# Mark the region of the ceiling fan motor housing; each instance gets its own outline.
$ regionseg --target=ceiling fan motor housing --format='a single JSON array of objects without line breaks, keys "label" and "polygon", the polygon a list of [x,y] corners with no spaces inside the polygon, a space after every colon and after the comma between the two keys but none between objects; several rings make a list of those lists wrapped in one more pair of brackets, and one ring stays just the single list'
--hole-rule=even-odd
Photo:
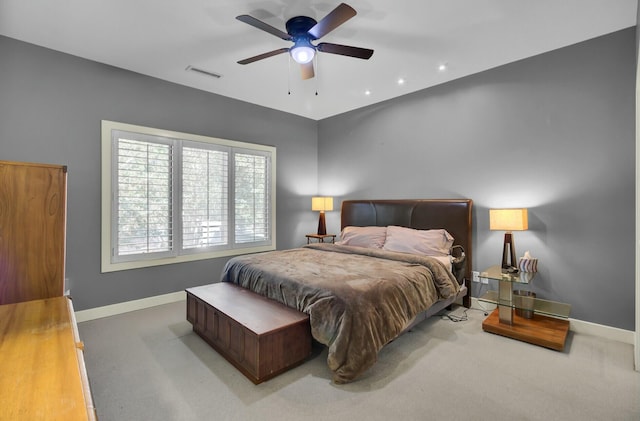
[{"label": "ceiling fan motor housing", "polygon": [[287,20],[286,25],[287,33],[292,36],[295,40],[299,38],[313,39],[317,39],[307,32],[318,23],[316,20],[310,17],[304,16],[297,16]]}]

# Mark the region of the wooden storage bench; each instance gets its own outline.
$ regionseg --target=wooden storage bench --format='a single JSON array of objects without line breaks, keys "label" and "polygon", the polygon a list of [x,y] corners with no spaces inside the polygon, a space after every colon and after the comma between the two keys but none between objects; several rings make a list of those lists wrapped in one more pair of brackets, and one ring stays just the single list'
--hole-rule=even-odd
[{"label": "wooden storage bench", "polygon": [[193,330],[255,384],[265,381],[299,364],[310,355],[312,346],[309,319],[308,315],[228,282],[221,282],[187,289],[187,320],[193,324]]}]

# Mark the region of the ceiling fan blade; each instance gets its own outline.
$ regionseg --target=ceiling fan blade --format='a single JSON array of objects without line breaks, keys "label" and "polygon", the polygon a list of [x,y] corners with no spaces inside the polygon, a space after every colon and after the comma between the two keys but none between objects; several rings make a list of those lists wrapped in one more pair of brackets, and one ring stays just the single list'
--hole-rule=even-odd
[{"label": "ceiling fan blade", "polygon": [[252,57],[242,60],[238,61],[239,64],[245,65],[260,60],[284,53],[289,51],[289,48],[282,48],[275,50],[265,53]]},{"label": "ceiling fan blade", "polygon": [[358,13],[350,6],[344,3],[341,3],[332,11],[309,30],[308,33],[314,37],[314,39],[318,39],[322,37],[344,23]]},{"label": "ceiling fan blade", "polygon": [[301,69],[302,79],[305,80],[313,78],[315,75],[314,70],[313,61],[303,64],[301,64]]},{"label": "ceiling fan blade", "polygon": [[374,50],[357,47],[336,44],[328,43],[319,43],[317,46],[317,50],[322,52],[335,54],[353,57],[363,59],[369,59],[373,54]]},{"label": "ceiling fan blade", "polygon": [[284,40],[292,40],[292,37],[288,34],[276,28],[249,15],[241,15],[236,17],[236,19],[269,33]]}]

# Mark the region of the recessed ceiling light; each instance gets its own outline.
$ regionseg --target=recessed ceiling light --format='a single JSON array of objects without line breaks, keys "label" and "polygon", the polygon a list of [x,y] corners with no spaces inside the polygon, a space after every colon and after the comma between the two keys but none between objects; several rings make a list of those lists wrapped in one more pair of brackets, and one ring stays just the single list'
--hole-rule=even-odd
[{"label": "recessed ceiling light", "polygon": [[399,78],[397,82],[399,86],[400,85],[402,85],[406,82],[405,81],[403,78]]},{"label": "recessed ceiling light", "polygon": [[363,93],[367,96],[369,96],[371,93],[371,91],[369,90],[367,90]]},{"label": "recessed ceiling light", "polygon": [[438,70],[442,72],[446,70],[447,70],[447,64],[445,63],[443,63],[438,66]]}]

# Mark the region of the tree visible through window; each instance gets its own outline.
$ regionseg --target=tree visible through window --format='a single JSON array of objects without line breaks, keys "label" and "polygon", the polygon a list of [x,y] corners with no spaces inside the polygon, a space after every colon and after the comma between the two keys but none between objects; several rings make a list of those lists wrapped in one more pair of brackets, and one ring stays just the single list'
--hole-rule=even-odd
[{"label": "tree visible through window", "polygon": [[183,248],[188,249],[228,244],[228,165],[229,155],[227,151],[199,149],[186,146],[183,150],[183,165],[182,186],[183,202],[182,211],[183,223],[182,227],[183,239]]},{"label": "tree visible through window", "polygon": [[268,198],[266,191],[268,180],[268,164],[267,157],[238,152],[235,157],[235,210],[236,220],[235,224],[236,242],[245,243],[265,240],[269,234],[268,230],[269,210],[267,206]]},{"label": "tree visible through window", "polygon": [[[105,123],[108,127],[111,163],[109,192],[103,192],[103,198],[110,197],[108,221],[103,218],[103,224],[108,223],[110,238],[108,266],[131,262],[138,262],[122,268],[147,266],[182,261],[202,258],[275,248],[273,217],[274,202],[273,191],[275,148],[230,141],[173,133],[180,136],[154,135],[151,129],[103,121],[103,154],[105,149]],[[103,272],[106,257],[103,251]]]},{"label": "tree visible through window", "polygon": [[117,249],[119,255],[169,252],[172,247],[172,169],[172,146],[164,144],[140,141],[129,139],[123,133],[123,137],[118,139],[117,164]]}]

